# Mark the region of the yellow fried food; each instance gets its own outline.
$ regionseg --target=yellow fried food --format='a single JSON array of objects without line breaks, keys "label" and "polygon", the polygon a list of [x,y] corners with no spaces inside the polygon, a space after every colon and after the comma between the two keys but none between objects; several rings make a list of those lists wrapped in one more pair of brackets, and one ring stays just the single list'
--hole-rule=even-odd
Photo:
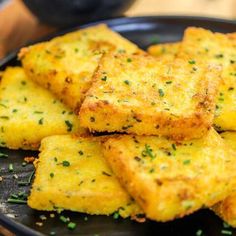
[{"label": "yellow fried food", "polygon": [[110,54],[103,57],[100,62],[98,70],[94,75],[94,82],[88,93],[79,113],[80,117],[81,125],[88,128],[92,131],[105,131],[112,132],[116,131],[130,133],[150,135],[160,135],[169,136],[175,139],[187,139],[203,136],[211,126],[214,114],[215,104],[215,99],[219,82],[219,68],[213,65],[206,67],[200,63],[193,65],[187,61],[178,59],[169,63],[157,60],[153,57],[148,55],[126,55]]},{"label": "yellow fried food", "polygon": [[9,67],[2,74],[2,78],[0,84],[0,146],[15,149],[21,148],[24,149],[37,149],[39,146],[42,138],[55,134],[59,134],[76,133],[81,134],[85,132],[85,129],[81,128],[77,117],[48,91],[28,79],[21,67]]},{"label": "yellow fried food", "polygon": [[[217,215],[218,215],[231,226],[236,227],[236,193],[232,193],[225,199],[221,202],[217,204],[213,207],[213,209]],[[221,134],[222,137],[229,146],[235,151],[235,156],[234,156],[236,159],[236,132],[225,132]]]},{"label": "yellow fried food", "polygon": [[214,121],[215,127],[219,130],[236,130],[236,64],[236,34],[229,34],[229,35],[217,33],[213,33],[207,30],[199,28],[189,27],[185,32],[184,36],[183,41],[180,46],[180,52],[177,54],[182,58],[187,58],[193,62],[201,60],[207,62],[205,63],[212,62],[222,65],[222,83],[219,90],[220,90],[216,107],[216,112]]},{"label": "yellow fried food", "polygon": [[175,42],[177,43],[167,43],[154,45],[150,46],[147,50],[149,54],[158,58],[162,60],[169,60],[174,59],[177,54],[179,50],[180,44],[180,42]]},{"label": "yellow fried food", "polygon": [[202,138],[184,142],[175,142],[166,139],[153,136],[136,136],[126,135],[115,138],[108,139],[104,144],[104,154],[114,172],[119,179],[121,183],[142,208],[148,218],[159,221],[168,221],[191,213],[202,207],[208,207],[225,198],[232,190],[232,180],[236,174],[236,158],[228,147],[213,128]]},{"label": "yellow fried food", "polygon": [[19,55],[22,61],[25,70],[28,76],[39,84],[49,89],[59,98],[72,109],[78,110],[84,97],[86,92],[91,84],[91,78],[98,65],[99,60],[104,52],[114,50],[121,53],[126,52],[132,53],[138,51],[140,51],[137,46],[127,40],[118,34],[112,31],[105,25],[101,24],[96,26],[90,27],[55,38],[48,42],[41,43],[22,49]]},{"label": "yellow fried food", "polygon": [[46,137],[41,143],[39,159],[36,165],[36,175],[28,201],[28,205],[33,208],[39,210],[44,210],[48,211],[60,209],[66,209],[91,214],[99,214],[108,215],[118,211],[122,217],[127,217],[141,212],[140,208],[135,204],[131,198],[122,187],[112,172],[102,154],[101,138],[84,138],[67,135]]}]

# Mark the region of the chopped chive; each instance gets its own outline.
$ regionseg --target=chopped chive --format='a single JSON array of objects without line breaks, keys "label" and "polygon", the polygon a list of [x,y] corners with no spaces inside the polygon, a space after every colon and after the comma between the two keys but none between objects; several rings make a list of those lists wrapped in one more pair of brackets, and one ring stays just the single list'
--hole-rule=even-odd
[{"label": "chopped chive", "polygon": [[119,212],[115,212],[113,215],[114,220],[115,219],[118,219],[120,215],[119,216]]},{"label": "chopped chive", "polygon": [[66,223],[70,220],[69,219],[62,215],[61,215],[59,219],[64,223]]},{"label": "chopped chive", "polygon": [[17,109],[13,109],[12,112],[14,113],[18,111]]},{"label": "chopped chive", "polygon": [[176,150],[176,146],[177,145],[173,144],[172,145],[173,150]]},{"label": "chopped chive", "polygon": [[27,181],[18,181],[18,186],[28,186],[30,183]]},{"label": "chopped chive", "polygon": [[0,158],[7,158],[9,156],[7,154],[1,153],[0,154]]},{"label": "chopped chive", "polygon": [[8,198],[7,201],[9,203],[23,204],[26,204],[28,202],[25,200],[18,199]]},{"label": "chopped chive", "polygon": [[194,60],[189,60],[189,62],[188,60],[189,64],[193,65],[191,64],[196,64],[196,61]]},{"label": "chopped chive", "polygon": [[129,80],[124,80],[124,82],[127,86],[128,85],[130,84]]},{"label": "chopped chive", "polygon": [[65,123],[67,127],[67,131],[69,132],[72,131],[73,125],[69,120],[65,120]]},{"label": "chopped chive", "polygon": [[203,232],[200,228],[198,231],[197,229],[196,236],[202,236]]},{"label": "chopped chive", "polygon": [[85,154],[83,152],[83,151],[80,150],[78,153],[81,155]]},{"label": "chopped chive", "polygon": [[129,58],[128,57],[127,62],[132,62],[132,60],[133,59]]},{"label": "chopped chive", "polygon": [[35,173],[35,171],[36,170],[32,171],[28,179],[29,184],[30,184]]},{"label": "chopped chive", "polygon": [[76,223],[72,222],[69,222],[67,226],[69,228],[67,229],[74,230],[76,227]]},{"label": "chopped chive", "polygon": [[223,223],[223,227],[226,228],[230,228],[230,225],[228,223],[224,222]]},{"label": "chopped chive", "polygon": [[0,102],[0,106],[5,107],[3,108],[7,108],[7,106],[5,104],[1,103]]},{"label": "chopped chive", "polygon": [[70,162],[68,161],[63,161],[62,164],[65,168],[66,167],[70,166]]},{"label": "chopped chive", "polygon": [[51,230],[50,235],[52,236],[56,235],[56,232],[52,231]]},{"label": "chopped chive", "polygon": [[17,199],[19,198],[19,196],[15,194],[11,194],[10,197],[10,198]]},{"label": "chopped chive", "polygon": [[54,173],[50,173],[50,177],[53,178],[54,177]]},{"label": "chopped chive", "polygon": [[23,85],[26,85],[26,81],[21,81],[22,86]]},{"label": "chopped chive", "polygon": [[221,234],[228,235],[232,235],[232,231],[226,230],[221,230]]},{"label": "chopped chive", "polygon": [[166,81],[166,84],[171,84],[173,82],[171,81]]},{"label": "chopped chive", "polygon": [[183,163],[185,165],[187,165],[191,163],[191,160],[187,159],[188,160],[184,160]]},{"label": "chopped chive", "polygon": [[43,114],[43,112],[41,111],[34,111],[34,114]]},{"label": "chopped chive", "polygon": [[145,149],[146,150],[142,151],[142,156],[145,156],[143,157],[148,156],[152,159],[154,159],[156,157],[153,153],[152,151],[153,151],[149,145],[145,144]]},{"label": "chopped chive", "polygon": [[9,120],[9,117],[7,116],[0,116],[1,119]]},{"label": "chopped chive", "polygon": [[43,123],[43,118],[41,118],[38,122],[39,125],[42,125]]},{"label": "chopped chive", "polygon": [[219,54],[215,55],[215,58],[223,58],[225,56],[222,54]]},{"label": "chopped chive", "polygon": [[11,165],[10,163],[8,168],[10,172],[13,172],[14,168],[12,162]]},{"label": "chopped chive", "polygon": [[158,89],[159,95],[161,97],[165,96],[164,95],[164,91],[162,89]]},{"label": "chopped chive", "polygon": [[84,218],[84,221],[88,221],[88,217],[86,215]]},{"label": "chopped chive", "polygon": [[101,78],[102,81],[106,81],[107,80],[107,76],[105,76]]}]

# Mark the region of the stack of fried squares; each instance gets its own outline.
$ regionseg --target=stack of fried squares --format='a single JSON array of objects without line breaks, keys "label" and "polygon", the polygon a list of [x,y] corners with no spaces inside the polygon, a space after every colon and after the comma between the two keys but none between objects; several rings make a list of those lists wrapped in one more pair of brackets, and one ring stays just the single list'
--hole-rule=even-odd
[{"label": "stack of fried squares", "polygon": [[[236,227],[236,193],[236,131],[236,53],[236,34],[225,34],[215,33],[199,28],[186,28],[182,42],[154,45],[145,52],[129,41],[103,25],[98,25],[65,35],[21,50],[19,54],[23,68],[10,68],[3,72],[0,87],[0,117],[1,121],[0,142],[1,146],[13,148],[37,149],[41,140],[39,159],[35,162],[36,175],[28,201],[29,206],[35,209],[47,211],[65,209],[91,214],[108,214],[118,213],[123,217],[131,217],[138,220],[140,215],[153,220],[164,222],[185,216],[202,208],[210,208],[231,225]],[[12,137],[11,132],[17,134]]]}]

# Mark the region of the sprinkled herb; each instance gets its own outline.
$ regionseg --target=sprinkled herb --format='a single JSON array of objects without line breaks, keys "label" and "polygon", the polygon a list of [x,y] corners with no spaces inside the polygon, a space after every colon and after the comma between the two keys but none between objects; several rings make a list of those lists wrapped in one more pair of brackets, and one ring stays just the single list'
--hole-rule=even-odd
[{"label": "sprinkled herb", "polygon": [[79,50],[80,49],[76,48],[73,50],[77,53]]},{"label": "sprinkled herb", "polygon": [[38,122],[39,125],[42,125],[43,123],[43,118],[41,118]]},{"label": "sprinkled herb", "polygon": [[1,103],[0,102],[0,106],[5,107],[3,108],[7,108],[7,106],[5,104]]},{"label": "sprinkled herb", "polygon": [[73,125],[69,120],[65,120],[65,124],[66,124],[68,128],[67,129],[68,132],[72,131]]},{"label": "sprinkled herb", "polygon": [[127,86],[128,85],[131,83],[127,80],[124,80],[124,82]]},{"label": "sprinkled herb", "polygon": [[222,58],[225,56],[222,54],[218,54],[214,56],[216,57],[214,58],[219,58],[217,59]]},{"label": "sprinkled herb", "polygon": [[94,117],[90,117],[90,122],[95,122],[95,118]]},{"label": "sprinkled herb", "polygon": [[150,43],[152,44],[156,44],[160,42],[159,38],[156,36],[154,36],[150,38]]},{"label": "sprinkled herb", "polygon": [[9,117],[7,116],[0,116],[1,119],[9,120]]},{"label": "sprinkled herb", "polygon": [[165,96],[164,95],[164,91],[162,89],[158,89],[159,95],[161,97]]},{"label": "sprinkled herb", "polygon": [[133,59],[129,58],[128,57],[127,62],[132,62],[132,60]]},{"label": "sprinkled herb", "polygon": [[110,177],[112,175],[104,171],[102,171],[102,174]]},{"label": "sprinkled herb", "polygon": [[119,216],[119,212],[115,212],[113,215],[114,220],[115,219],[118,219],[120,215]]},{"label": "sprinkled herb", "polygon": [[236,62],[234,60],[230,60],[230,63],[233,64]]},{"label": "sprinkled herb", "polygon": [[189,64],[193,65],[191,64],[196,64],[196,61],[194,60],[189,60],[189,62],[188,60]]},{"label": "sprinkled herb", "polygon": [[230,228],[230,225],[225,222],[223,222],[223,227],[226,228]]},{"label": "sprinkled herb", "polygon": [[0,158],[7,158],[9,156],[7,154],[1,153],[0,154]]},{"label": "sprinkled herb", "polygon": [[70,220],[69,219],[62,215],[61,215],[59,219],[64,223],[66,223]]},{"label": "sprinkled herb", "polygon": [[226,229],[222,230],[221,229],[221,234],[226,235],[232,235],[232,231],[228,230],[224,230]]},{"label": "sprinkled herb", "polygon": [[69,222],[67,226],[69,228],[67,229],[74,230],[76,227],[76,223],[72,222]]},{"label": "sprinkled herb", "polygon": [[234,87],[230,87],[229,86],[228,91],[233,91],[234,89]]},{"label": "sprinkled herb", "polygon": [[50,173],[50,177],[53,178],[54,177],[54,173]]},{"label": "sprinkled herb", "polygon": [[173,150],[176,150],[176,145],[174,144],[170,145],[172,146]]},{"label": "sprinkled herb", "polygon": [[18,111],[17,109],[13,109],[12,112],[14,113]]},{"label": "sprinkled herb", "polygon": [[34,114],[43,114],[43,112],[41,111],[34,111]]},{"label": "sprinkled herb", "polygon": [[196,236],[202,236],[203,232],[200,228],[198,231],[197,229]]},{"label": "sprinkled herb", "polygon": [[145,149],[142,153],[142,154],[144,157],[147,156],[151,157],[151,159],[154,159],[156,157],[153,153],[152,151],[153,151],[150,147],[149,145],[145,144]]},{"label": "sprinkled herb", "polygon": [[70,162],[65,160],[65,161],[62,162],[62,164],[65,168],[66,167],[70,166]]},{"label": "sprinkled herb", "polygon": [[23,85],[26,85],[26,81],[21,81],[22,86]]},{"label": "sprinkled herb", "polygon": [[88,217],[86,215],[84,218],[84,221],[88,221]]},{"label": "sprinkled herb", "polygon": [[156,169],[152,168],[149,170],[149,173],[153,173],[155,170]]},{"label": "sprinkled herb", "polygon": [[191,163],[191,160],[187,159],[188,160],[184,160],[183,163],[185,165],[187,165]]},{"label": "sprinkled herb", "polygon": [[27,202],[27,200],[16,199],[12,198],[8,198],[7,201],[9,203],[22,204],[26,204]]},{"label": "sprinkled herb", "polygon": [[51,230],[50,235],[52,236],[56,235],[56,232],[52,231]]},{"label": "sprinkled herb", "polygon": [[102,81],[106,81],[107,80],[107,76],[105,76],[101,78]]},{"label": "sprinkled herb", "polygon": [[8,168],[11,173],[12,171],[13,173],[14,169],[12,162],[11,165],[10,163]]},{"label": "sprinkled herb", "polygon": [[78,153],[81,155],[85,154],[83,152],[83,151],[80,150]]},{"label": "sprinkled herb", "polygon": [[173,82],[171,81],[166,81],[166,84],[171,84]]}]

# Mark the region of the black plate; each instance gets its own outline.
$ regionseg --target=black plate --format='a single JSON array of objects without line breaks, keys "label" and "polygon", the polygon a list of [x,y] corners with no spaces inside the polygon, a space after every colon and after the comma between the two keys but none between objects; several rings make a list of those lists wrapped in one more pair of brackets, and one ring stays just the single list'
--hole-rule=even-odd
[{"label": "black plate", "polygon": [[[77,222],[77,228],[73,231],[69,231],[64,223],[60,221],[57,213],[54,218],[50,218],[48,213],[37,212],[24,205],[9,204],[6,201],[10,194],[23,190],[28,192],[30,187],[19,187],[17,183],[20,180],[24,180],[29,176],[33,169],[31,164],[23,168],[21,164],[24,156],[38,155],[29,151],[16,151],[0,148],[0,152],[6,153],[10,156],[6,159],[0,158],[0,176],[4,177],[0,185],[0,223],[18,235],[37,235],[48,234],[52,231],[56,231],[56,235],[111,235],[115,236],[132,235],[163,235],[168,236],[172,235],[179,236],[187,236],[196,235],[196,232],[200,229],[208,236],[222,235],[221,231],[223,228],[222,221],[209,210],[201,210],[185,218],[166,223],[159,223],[151,221],[142,224],[127,220],[120,219],[116,220],[112,217],[100,216],[87,216],[83,214],[68,212],[62,214],[70,217],[72,221]],[[236,31],[236,22],[224,20],[198,17],[162,16],[152,16],[148,17],[122,18],[102,21],[110,26],[111,28],[137,44],[144,49],[151,44],[158,42],[168,42],[177,41],[181,39],[184,29],[189,26],[200,26],[215,31],[227,33]],[[0,70],[4,69],[6,66],[19,64],[16,59],[16,53],[13,53],[0,62]],[[10,163],[14,163],[14,173],[19,176],[19,180],[13,179],[13,174],[8,172],[8,167]],[[36,225],[35,222],[40,222],[39,215],[45,214],[48,218],[44,223],[42,227]],[[60,32],[49,37],[50,38],[66,32]],[[8,217],[15,215],[14,220]],[[76,29],[71,29],[67,31],[68,32]]]}]

